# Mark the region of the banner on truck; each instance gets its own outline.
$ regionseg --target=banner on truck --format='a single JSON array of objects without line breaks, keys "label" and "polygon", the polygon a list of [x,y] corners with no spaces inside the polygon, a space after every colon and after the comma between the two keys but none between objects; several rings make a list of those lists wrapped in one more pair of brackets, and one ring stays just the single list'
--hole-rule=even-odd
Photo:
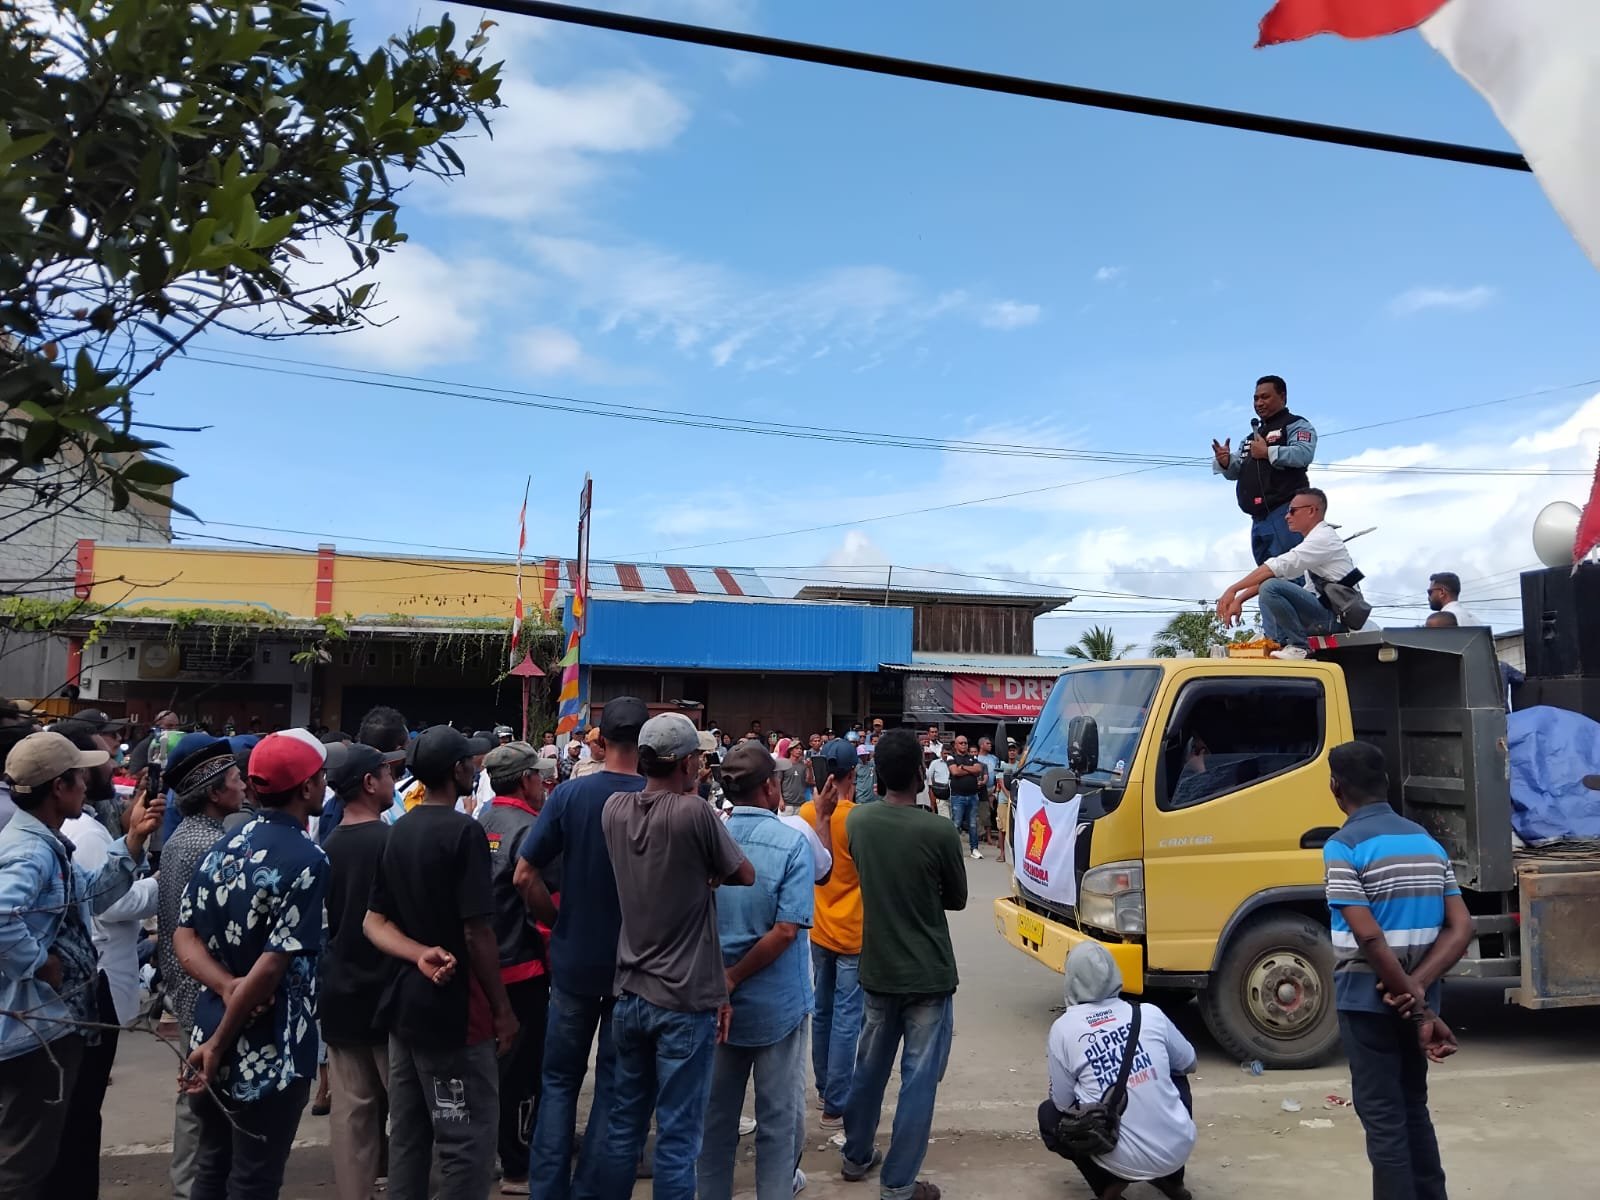
[{"label": "banner on truck", "polygon": [[1014,874],[1027,890],[1039,898],[1063,905],[1076,906],[1075,848],[1081,802],[1078,796],[1064,803],[1051,803],[1045,799],[1040,788],[1030,780],[1019,780],[1016,786],[1016,811],[1012,828]]}]

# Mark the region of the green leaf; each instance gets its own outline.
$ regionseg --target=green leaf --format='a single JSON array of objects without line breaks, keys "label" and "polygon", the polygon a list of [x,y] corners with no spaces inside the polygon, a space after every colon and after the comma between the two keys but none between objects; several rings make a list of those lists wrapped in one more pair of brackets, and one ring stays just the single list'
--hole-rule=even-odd
[{"label": "green leaf", "polygon": [[186,473],[169,463],[149,458],[141,458],[127,465],[122,472],[123,478],[130,484],[138,484],[150,487],[162,487],[169,486],[186,477]]},{"label": "green leaf", "polygon": [[0,168],[10,168],[13,164],[31,156],[54,140],[55,134],[47,132],[12,140],[4,127],[0,125]]}]

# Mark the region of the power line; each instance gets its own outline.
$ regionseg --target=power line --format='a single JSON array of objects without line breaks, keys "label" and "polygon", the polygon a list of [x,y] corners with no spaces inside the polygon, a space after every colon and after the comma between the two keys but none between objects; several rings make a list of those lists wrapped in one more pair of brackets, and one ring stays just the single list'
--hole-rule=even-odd
[{"label": "power line", "polygon": [[[947,440],[908,435],[863,432],[837,433],[811,426],[763,421],[725,415],[591,400],[395,373],[224,350],[188,353],[186,361],[221,367],[547,411],[777,438],[793,438],[831,443],[1032,459],[1201,467],[1209,466],[1210,456],[1072,448],[970,440]],[[1368,463],[1317,464],[1318,471],[1346,474],[1405,474],[1478,477],[1521,476],[1589,476],[1587,469],[1468,467]],[[259,363],[212,358],[211,352],[265,360]],[[309,369],[293,369],[285,363],[294,363]]]},{"label": "power line", "polygon": [[483,0],[482,8],[673,41],[990,92],[1417,157],[1527,172],[1531,169],[1523,155],[1505,151],[1090,88],[869,53],[854,50],[536,0]]}]

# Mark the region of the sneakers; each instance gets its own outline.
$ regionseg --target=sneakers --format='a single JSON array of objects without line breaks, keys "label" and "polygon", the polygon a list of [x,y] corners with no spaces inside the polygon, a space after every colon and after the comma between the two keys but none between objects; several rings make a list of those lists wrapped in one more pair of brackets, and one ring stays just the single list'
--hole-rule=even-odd
[{"label": "sneakers", "polygon": [[842,1113],[831,1113],[824,1111],[819,1122],[822,1129],[841,1129],[843,1126],[843,1117]]},{"label": "sneakers", "polygon": [[744,1137],[754,1133],[757,1127],[757,1121],[753,1117],[741,1116],[739,1123],[739,1136]]},{"label": "sneakers", "polygon": [[972,849],[969,856],[974,860],[982,860],[984,856],[979,849]]},{"label": "sneakers", "polygon": [[881,1165],[883,1158],[882,1152],[874,1147],[870,1163],[859,1166],[842,1159],[840,1172],[842,1179],[848,1182],[858,1182],[864,1179],[872,1170]]},{"label": "sneakers", "polygon": [[807,1187],[808,1181],[806,1176],[802,1169],[797,1167],[794,1174],[793,1181],[793,1194],[797,1195]]},{"label": "sneakers", "polygon": [[1269,653],[1271,658],[1282,660],[1304,660],[1310,657],[1308,649],[1302,646],[1287,645],[1280,649]]}]

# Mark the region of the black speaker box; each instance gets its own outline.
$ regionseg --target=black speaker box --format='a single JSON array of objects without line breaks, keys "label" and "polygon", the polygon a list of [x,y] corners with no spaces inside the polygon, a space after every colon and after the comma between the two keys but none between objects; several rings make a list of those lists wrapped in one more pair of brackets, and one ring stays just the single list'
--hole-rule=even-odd
[{"label": "black speaker box", "polygon": [[1528,678],[1524,683],[1512,689],[1513,706],[1516,711],[1543,705],[1583,714],[1596,721],[1600,721],[1600,678],[1570,678],[1540,679]]},{"label": "black speaker box", "polygon": [[1586,563],[1574,574],[1569,567],[1551,568],[1524,573],[1521,578],[1526,674],[1530,680],[1585,677],[1600,678],[1600,563]]}]

